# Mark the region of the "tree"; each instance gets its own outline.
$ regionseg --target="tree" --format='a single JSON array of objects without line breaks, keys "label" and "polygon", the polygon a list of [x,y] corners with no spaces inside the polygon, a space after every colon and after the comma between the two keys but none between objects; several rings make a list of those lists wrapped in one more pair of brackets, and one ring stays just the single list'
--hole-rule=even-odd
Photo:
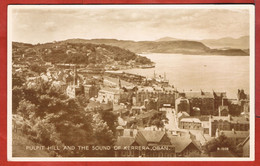
[{"label": "tree", "polygon": [[235,151],[236,148],[234,144],[228,140],[228,138],[224,135],[220,135],[220,136],[206,143],[206,145],[204,145],[204,150],[208,153],[212,152],[217,150],[217,148],[226,147],[230,149],[228,150]]},{"label": "tree", "polygon": [[46,67],[42,66],[38,65],[40,64],[33,63],[35,64],[30,65],[30,70],[39,74],[41,73],[45,73],[47,69]]},{"label": "tree", "polygon": [[18,86],[19,87],[23,86],[23,85],[25,82],[25,77],[23,77],[20,75],[14,72],[12,74],[12,87]]},{"label": "tree", "polygon": [[19,104],[18,108],[17,109],[17,113],[21,115],[25,118],[28,119],[35,114],[36,110],[37,110],[37,106],[29,101],[24,99],[20,101]]},{"label": "tree", "polygon": [[163,128],[165,123],[168,123],[168,119],[165,114],[166,113],[160,112],[156,112],[149,120],[148,124],[151,126],[152,125],[156,126],[158,129],[161,128]]},{"label": "tree", "polygon": [[105,111],[101,109],[99,112],[100,116],[101,114],[102,121],[103,119],[105,123],[106,122],[110,130],[114,133],[115,133],[116,129],[115,122],[117,121],[117,117],[113,112],[109,111]]},{"label": "tree", "polygon": [[113,133],[109,128],[109,127],[105,121],[104,121],[99,113],[93,115],[93,120],[92,124],[93,130],[93,134],[95,141],[97,145],[113,145],[114,141],[115,141],[114,138]]},{"label": "tree", "polygon": [[13,86],[12,93],[12,112],[15,114],[17,111],[18,105],[19,107],[19,103],[23,98],[24,94],[23,92],[23,88],[16,86],[14,88]]},{"label": "tree", "polygon": [[49,123],[49,118],[45,118],[41,119],[42,118],[37,118],[35,121],[35,123],[32,128],[32,132],[35,133],[32,135],[32,139],[36,141],[35,142],[39,143],[45,146],[57,145],[55,146],[57,146],[62,144],[60,140],[60,136],[56,131],[56,129],[54,125],[55,124]]}]

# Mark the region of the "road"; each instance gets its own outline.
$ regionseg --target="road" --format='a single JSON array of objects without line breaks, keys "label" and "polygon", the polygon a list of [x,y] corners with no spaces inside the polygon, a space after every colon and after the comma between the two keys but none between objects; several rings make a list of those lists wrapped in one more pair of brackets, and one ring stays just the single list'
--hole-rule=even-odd
[{"label": "road", "polygon": [[165,108],[166,113],[166,117],[167,117],[169,121],[168,120],[168,124],[165,124],[165,129],[169,130],[170,131],[177,130],[178,128],[177,121],[176,121],[177,119],[175,115],[175,110],[171,108]]}]

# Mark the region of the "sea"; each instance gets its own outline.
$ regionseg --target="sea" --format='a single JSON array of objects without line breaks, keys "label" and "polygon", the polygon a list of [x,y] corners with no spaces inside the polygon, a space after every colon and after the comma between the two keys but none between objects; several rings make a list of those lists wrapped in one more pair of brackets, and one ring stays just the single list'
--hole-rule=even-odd
[{"label": "sea", "polygon": [[238,89],[243,89],[249,95],[250,81],[250,56],[243,56],[201,55],[192,55],[172,54],[168,54],[154,53],[152,54],[139,54],[148,58],[155,62],[155,68],[149,68],[143,69],[139,68],[123,70],[124,71],[130,73],[142,75],[151,78],[152,78],[156,72],[156,76],[162,76],[166,75],[166,79],[180,92],[185,91],[207,91],[226,92],[228,97],[234,99],[236,98]]}]

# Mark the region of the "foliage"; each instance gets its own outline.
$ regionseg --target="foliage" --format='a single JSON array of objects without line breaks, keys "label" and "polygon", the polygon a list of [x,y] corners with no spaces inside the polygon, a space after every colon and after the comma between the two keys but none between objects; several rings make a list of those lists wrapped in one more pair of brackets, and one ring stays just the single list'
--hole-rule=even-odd
[{"label": "foliage", "polygon": [[29,69],[34,72],[39,73],[37,74],[44,73],[45,73],[47,69],[46,67],[42,66],[38,65],[40,64],[33,63],[35,64],[31,64]]},{"label": "foliage", "polygon": [[230,103],[232,102],[228,102],[229,114],[232,116],[239,116],[241,114],[242,110],[242,106],[235,104]]},{"label": "foliage", "polygon": [[23,95],[24,96],[22,87],[14,86],[12,92],[12,112],[15,113],[16,113],[16,111],[19,105],[19,102],[23,99]]},{"label": "foliage", "polygon": [[204,145],[204,150],[208,153],[212,152],[217,150],[217,148],[225,147],[226,149],[226,147],[230,149],[231,151],[235,151],[236,148],[234,144],[228,140],[228,138],[224,135],[220,135],[220,136],[206,143],[206,145]]},{"label": "foliage", "polygon": [[141,56],[137,56],[135,60],[138,64],[150,64],[153,62],[151,60],[145,57]]},{"label": "foliage", "polygon": [[105,111],[101,109],[99,112],[99,113],[101,116],[102,120],[104,120],[105,124],[106,122],[110,130],[114,133],[116,132],[116,128],[115,123],[117,120],[117,114],[116,116],[113,112],[109,111]]},{"label": "foliage", "polygon": [[101,115],[97,113],[93,115],[93,120],[92,124],[93,128],[93,134],[97,145],[98,142],[98,145],[113,145],[114,141],[114,138],[113,133],[109,128],[109,127],[106,122],[102,119]]},{"label": "foliage", "polygon": [[18,74],[14,72],[12,74],[12,85],[13,89],[15,86],[20,87],[24,85],[22,84],[24,84],[26,80],[25,81],[25,77],[23,77],[23,76]]},{"label": "foliage", "polygon": [[43,60],[54,63],[63,63],[84,64],[105,64],[109,61],[116,61],[124,63],[130,61],[130,60],[134,60],[139,64],[144,64],[151,63],[150,59],[137,55],[131,51],[114,46],[106,45],[103,44],[99,45],[87,43],[84,44],[80,43],[64,43],[60,45],[59,44],[59,48],[49,48],[50,52],[47,53],[40,49],[40,52],[41,50],[43,56]]},{"label": "foliage", "polygon": [[20,101],[19,104],[18,108],[17,109],[17,113],[21,115],[26,119],[28,119],[36,112],[37,108],[37,106],[29,101],[24,99]]},{"label": "foliage", "polygon": [[149,120],[148,124],[149,126],[153,125],[157,127],[157,128],[161,128],[164,127],[165,122],[166,123],[168,123],[168,119],[165,114],[164,112],[156,112]]},{"label": "foliage", "polygon": [[[90,144],[103,145],[113,145],[114,141],[114,134],[112,130],[115,130],[114,122],[116,117],[111,112],[102,112],[102,109],[94,115],[86,113],[82,104],[78,99],[69,99],[62,94],[56,89],[51,87],[49,82],[42,81],[38,81],[37,86],[31,87],[24,86],[20,87],[14,87],[13,92],[15,94],[19,94],[15,99],[15,104],[17,108],[15,113],[16,117],[15,122],[19,123],[19,130],[34,142],[47,146],[85,146]],[[71,151],[64,151],[60,150],[58,155],[65,156],[91,156],[90,151],[81,151],[77,150]],[[104,156],[108,156],[107,152],[103,152],[97,155]]]}]

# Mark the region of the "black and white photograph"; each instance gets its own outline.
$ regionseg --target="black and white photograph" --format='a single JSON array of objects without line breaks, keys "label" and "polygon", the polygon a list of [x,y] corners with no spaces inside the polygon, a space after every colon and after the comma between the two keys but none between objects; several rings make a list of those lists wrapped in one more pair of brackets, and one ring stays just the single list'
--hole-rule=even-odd
[{"label": "black and white photograph", "polygon": [[9,5],[8,12],[8,159],[15,161],[103,161],[184,161],[188,160],[209,161],[215,160],[248,161],[254,159],[254,62],[254,5],[248,5]]}]

